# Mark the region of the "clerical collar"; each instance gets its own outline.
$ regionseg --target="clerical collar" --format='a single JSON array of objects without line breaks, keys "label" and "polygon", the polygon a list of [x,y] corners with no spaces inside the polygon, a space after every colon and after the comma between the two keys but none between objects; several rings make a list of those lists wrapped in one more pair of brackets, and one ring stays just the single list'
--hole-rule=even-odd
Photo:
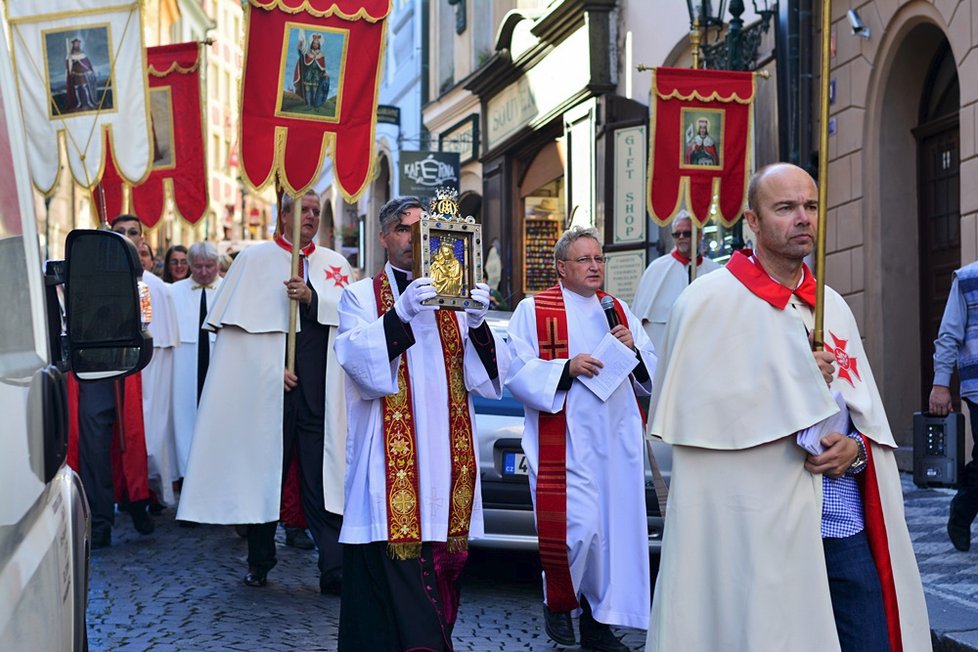
[{"label": "clerical collar", "polygon": [[776,308],[782,310],[787,306],[793,293],[810,307],[814,308],[816,299],[816,283],[813,275],[807,266],[802,262],[802,271],[803,277],[798,287],[793,290],[779,283],[768,274],[751,250],[735,251],[725,268],[731,273],[754,294]]},{"label": "clerical collar", "polygon": [[[284,250],[291,253],[293,249],[292,244],[284,235],[280,234],[275,236],[274,242]],[[307,257],[313,253],[316,247],[315,242],[310,242],[308,246],[303,247],[300,251],[301,254]]]},{"label": "clerical collar", "polygon": [[[672,257],[673,257],[684,265],[688,265],[690,263],[690,259],[679,252],[675,247],[671,252]],[[698,254],[697,259],[697,268],[701,265],[703,261],[703,256]]]},{"label": "clerical collar", "polygon": [[390,265],[399,293],[403,292],[409,284],[414,274],[410,271],[400,269]]}]

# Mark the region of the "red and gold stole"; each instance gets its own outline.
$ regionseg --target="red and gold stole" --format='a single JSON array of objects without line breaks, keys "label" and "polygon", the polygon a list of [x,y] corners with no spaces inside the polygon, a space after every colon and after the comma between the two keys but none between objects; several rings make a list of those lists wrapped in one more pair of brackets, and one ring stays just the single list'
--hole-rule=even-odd
[{"label": "red and gold stole", "polygon": [[[421,547],[421,512],[418,479],[416,438],[411,385],[406,356],[402,355],[398,367],[398,393],[382,398],[386,468],[388,535],[388,551],[391,557],[402,560],[420,557]],[[467,549],[469,527],[475,492],[476,468],[473,440],[473,433],[463,367],[464,349],[461,332],[454,311],[438,310],[435,314],[442,346],[448,391],[448,428],[451,451],[451,498],[447,548],[449,552],[460,552]],[[379,317],[394,306],[394,297],[386,271],[382,270],[372,279]]]},{"label": "red and gold stole", "polygon": [[[536,516],[541,562],[545,572],[547,606],[551,611],[564,612],[578,608],[578,602],[570,573],[567,549],[566,446],[567,427],[565,407],[555,414],[540,413],[538,417],[539,445],[539,470],[536,486]],[[556,285],[536,295],[534,299],[539,357],[545,361],[569,357],[569,344],[566,313],[560,285]],[[623,310],[616,298],[615,309],[620,323],[628,325]],[[598,300],[607,293],[598,291]]]}]

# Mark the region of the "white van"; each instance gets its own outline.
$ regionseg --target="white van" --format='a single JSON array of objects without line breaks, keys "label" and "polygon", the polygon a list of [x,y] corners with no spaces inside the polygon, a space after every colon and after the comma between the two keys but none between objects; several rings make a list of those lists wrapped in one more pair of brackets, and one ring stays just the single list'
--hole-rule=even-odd
[{"label": "white van", "polygon": [[[71,351],[72,365],[80,380],[123,376],[144,367],[151,351],[140,317],[137,283],[138,257],[133,246],[123,237],[107,231],[74,231],[69,237],[66,263],[49,263],[44,274],[34,219],[35,213],[26,157],[25,135],[11,69],[5,22],[0,12],[0,649],[6,652],[76,650],[87,649],[85,626],[89,549],[89,510],[78,476],[64,464],[67,447],[67,406],[63,373],[68,372],[65,351]],[[121,317],[116,322],[124,336],[106,339],[90,328],[97,310],[110,310]],[[66,335],[62,336],[62,316],[55,284],[64,282],[66,307],[72,311]]]}]

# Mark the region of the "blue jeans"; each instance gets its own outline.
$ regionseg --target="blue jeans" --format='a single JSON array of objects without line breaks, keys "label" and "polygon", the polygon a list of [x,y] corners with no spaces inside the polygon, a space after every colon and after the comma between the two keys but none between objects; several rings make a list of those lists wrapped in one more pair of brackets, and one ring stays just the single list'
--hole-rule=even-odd
[{"label": "blue jeans", "polygon": [[864,531],[845,538],[822,538],[833,609],[842,652],[886,652],[890,651],[886,615],[884,609],[880,581]]}]

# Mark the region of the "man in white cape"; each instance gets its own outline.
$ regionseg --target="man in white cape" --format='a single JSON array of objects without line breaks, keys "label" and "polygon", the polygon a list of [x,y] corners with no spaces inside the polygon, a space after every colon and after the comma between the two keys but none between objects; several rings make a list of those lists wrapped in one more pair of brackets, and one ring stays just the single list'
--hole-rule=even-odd
[{"label": "man in white cape", "polygon": [[[646,650],[708,652],[720,649],[737,651],[930,650],[930,633],[921,584],[905,520],[893,440],[852,312],[839,294],[825,287],[825,351],[813,354],[806,331],[811,329],[816,282],[802,260],[813,249],[818,201],[816,185],[807,173],[794,165],[779,164],[760,169],[750,181],[746,219],[758,242],[755,252],[737,252],[725,269],[692,284],[676,303],[667,330],[655,379],[651,433],[673,445],[673,473],[660,568]],[[825,451],[816,455],[800,447],[797,433],[840,413],[838,401],[843,401],[850,416],[817,437]]]},{"label": "man in white cape", "polygon": [[[513,362],[505,385],[525,407],[526,418],[522,443],[529,469],[544,573],[544,625],[549,638],[562,645],[576,644],[570,614],[581,605],[581,647],[609,651],[628,650],[613,634],[608,625],[647,629],[650,588],[644,466],[644,421],[636,396],[650,394],[656,361],[653,346],[628,306],[601,291],[604,279],[604,259],[596,230],[576,228],[566,231],[555,245],[554,256],[560,285],[520,302],[508,326]],[[627,373],[604,401],[583,382],[607,372],[596,351],[606,337],[619,346],[629,365]],[[611,328],[609,311],[616,325]]]},{"label": "man in white cape", "polygon": [[[218,333],[201,397],[177,516],[178,520],[224,524],[249,524],[249,571],[244,579],[246,586],[265,586],[268,572],[276,563],[274,535],[279,517],[283,476],[293,453],[299,454],[303,507],[319,551],[320,591],[338,593],[341,576],[341,551],[338,544],[344,473],[345,414],[342,372],[332,351],[338,321],[337,302],[351,275],[348,263],[340,254],[312,242],[319,229],[319,198],[312,190],[301,199],[301,275],[289,278],[292,245],[283,233],[290,229],[294,200],[284,196],[276,240],[247,248],[235,259],[208,312],[206,325]],[[289,310],[296,310],[294,299],[299,305],[295,374],[285,368]]]},{"label": "man in white cape", "polygon": [[388,202],[380,211],[381,241],[389,260],[373,279],[364,279],[347,288],[340,301],[340,331],[335,352],[347,375],[348,434],[346,496],[342,534],[344,579],[340,613],[339,650],[345,652],[368,650],[449,650],[459,602],[458,581],[467,556],[467,541],[484,534],[472,395],[500,399],[509,357],[505,344],[491,330],[485,320],[490,290],[483,282],[470,289],[471,306],[462,311],[438,310],[422,302],[436,296],[430,277],[413,278],[412,226],[420,220],[423,208],[416,197],[398,197]]},{"label": "man in white cape", "polygon": [[[217,333],[203,329],[208,306],[213,306],[218,289],[223,281],[219,274],[219,254],[213,243],[201,242],[191,246],[188,251],[188,258],[191,274],[188,278],[172,283],[169,288],[176,312],[180,333],[180,341],[174,356],[173,410],[178,478],[185,475],[197,412],[197,408]],[[206,338],[208,348],[206,352],[200,350],[200,338]]]},{"label": "man in white cape", "polygon": [[[653,344],[655,350],[660,349],[668,318],[674,304],[679,295],[690,283],[689,272],[690,272],[692,223],[688,213],[684,209],[674,218],[672,235],[675,245],[668,255],[658,257],[648,265],[642,276],[631,307],[633,311],[639,318]],[[697,254],[697,266],[696,279],[717,270],[721,267],[710,258]],[[698,253],[703,231],[700,228],[697,232],[697,245],[695,249]]]}]

